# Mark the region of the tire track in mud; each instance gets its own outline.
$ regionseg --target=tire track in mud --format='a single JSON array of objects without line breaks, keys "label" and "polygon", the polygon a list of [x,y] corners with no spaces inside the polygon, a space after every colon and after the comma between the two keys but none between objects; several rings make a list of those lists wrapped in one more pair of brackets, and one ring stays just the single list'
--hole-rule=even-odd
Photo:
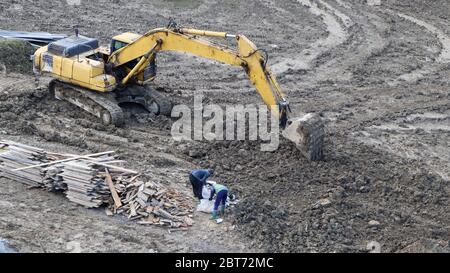
[{"label": "tire track in mud", "polygon": [[[208,1],[202,0],[204,1],[197,0],[197,1],[193,1],[192,5],[196,6],[196,2],[201,2],[194,8],[185,8],[175,14],[174,13],[173,9],[167,7],[163,7],[159,6],[157,14],[167,19],[172,18],[175,16],[183,18],[188,18],[191,16],[193,17],[210,11],[211,7],[212,6],[216,4],[217,4],[217,0],[206,0]],[[172,4],[176,4],[176,2],[171,0]],[[188,4],[189,1],[184,1]]]},{"label": "tire track in mud", "polygon": [[447,147],[445,140],[445,136],[450,134],[450,113],[448,110],[443,112],[437,112],[433,110],[434,106],[421,111],[416,111],[405,116],[400,116],[389,121],[376,123],[354,134],[355,139],[365,144],[381,150],[407,159],[411,159],[420,161],[444,180],[450,181],[450,170],[447,163],[450,159],[450,156],[445,152]]},{"label": "tire track in mud", "polygon": [[[334,1],[336,8],[331,7],[332,2],[326,3],[322,1],[320,7],[330,11],[330,8],[344,10],[343,12],[333,13],[341,16],[338,18],[345,18],[345,14],[351,14],[352,25],[346,29],[348,36],[346,41],[339,45],[335,45],[335,50],[325,50],[319,55],[315,55],[310,59],[305,59],[308,66],[302,67],[312,71],[301,78],[304,85],[308,86],[323,82],[326,83],[332,82],[351,83],[358,82],[364,84],[368,79],[372,80],[365,68],[366,62],[373,56],[381,55],[390,46],[392,42],[387,35],[390,29],[389,20],[393,16],[398,16],[414,23],[420,27],[426,29],[440,40],[442,50],[435,62],[426,62],[419,67],[411,71],[405,71],[404,74],[395,75],[392,79],[385,82],[389,85],[393,86],[407,82],[414,83],[425,77],[428,74],[439,71],[450,59],[450,38],[437,28],[430,24],[410,16],[405,17],[392,11],[379,8],[372,8],[368,9],[363,6],[347,1],[338,0]],[[301,70],[299,65],[295,65],[290,68],[293,70]],[[295,61],[285,59],[284,63],[294,63]],[[299,59],[303,58],[301,53]],[[283,73],[287,70],[281,70]]]},{"label": "tire track in mud", "polygon": [[8,79],[3,79],[1,76],[0,78],[2,81],[0,83],[0,92],[3,91],[5,91],[15,86],[23,83],[27,81],[28,80],[24,80]]},{"label": "tire track in mud", "polygon": [[[301,25],[293,24],[289,22],[288,23],[282,22],[285,21],[290,21],[288,20],[288,16],[292,17],[292,15],[294,15],[294,19],[298,15],[293,12],[295,11],[291,10],[288,10],[285,8],[279,6],[278,7],[279,3],[273,0],[260,0],[261,3],[268,8],[269,8],[275,11],[276,12],[273,12],[272,16],[276,16],[277,18],[281,19],[281,23],[287,27],[291,28],[297,31],[303,31],[305,26]],[[282,15],[282,16],[278,14],[277,13],[283,14]]]},{"label": "tire track in mud", "polygon": [[[353,3],[346,2],[341,0],[332,2],[330,1],[317,0],[316,2],[310,1],[297,1],[310,8],[310,12],[321,17],[322,21],[326,24],[329,35],[325,38],[314,43],[307,49],[301,52],[298,58],[284,60],[272,67],[275,73],[284,73],[290,70],[311,70],[302,79],[303,85],[308,86],[323,82],[345,82],[349,83],[355,79],[354,71],[365,64],[367,59],[383,51],[387,46],[389,41],[383,36],[390,26],[385,19]],[[364,81],[364,77],[358,80]]]},{"label": "tire track in mud", "polygon": [[42,88],[42,82],[38,81],[36,81],[33,77],[33,76],[24,77],[19,74],[14,74],[4,75],[0,74],[0,94],[1,96],[6,95],[10,92],[9,91],[13,90],[18,86],[24,87],[32,89],[36,88]]},{"label": "tire track in mud", "polygon": [[328,51],[335,47],[344,43],[347,39],[349,35],[347,29],[352,23],[349,17],[335,9],[322,0],[318,0],[314,1],[310,0],[296,0],[300,4],[308,8],[310,13],[319,17],[321,17],[321,19],[326,26],[329,35],[324,39],[320,39],[312,44],[309,48],[300,52],[296,58],[286,58],[271,66],[275,74],[281,74],[286,72],[289,70],[309,70],[313,61]]},{"label": "tire track in mud", "polygon": [[348,9],[351,9],[352,8],[351,5],[350,5],[345,2],[341,0],[336,0],[336,2],[338,5]]},{"label": "tire track in mud", "polygon": [[383,18],[371,12],[365,10],[353,4],[342,1],[335,1],[340,8],[335,10],[344,9],[347,14],[351,14],[351,18],[346,21],[351,20],[352,24],[348,25],[349,35],[348,40],[333,52],[330,52],[330,57],[327,56],[329,60],[318,60],[321,62],[316,69],[312,79],[309,80],[313,82],[333,81],[348,82],[354,79],[354,70],[365,63],[366,60],[375,54],[384,50],[388,44],[382,34],[388,29],[388,25]]},{"label": "tire track in mud", "polygon": [[[428,74],[441,70],[444,65],[450,61],[450,38],[440,30],[434,26],[428,23],[407,15],[398,14],[388,9],[383,11],[381,8],[372,8],[368,9],[363,6],[347,1],[339,0],[335,0],[336,9],[344,10],[345,14],[351,14],[351,20],[355,23],[349,28],[347,28],[348,36],[346,41],[340,45],[336,45],[335,50],[330,50],[319,56],[315,59],[316,67],[309,66],[313,73],[309,73],[302,77],[302,81],[307,86],[323,82],[326,83],[333,82],[350,83],[365,83],[367,79],[371,80],[370,73],[365,70],[366,62],[373,56],[382,55],[385,50],[391,46],[392,41],[389,37],[390,26],[389,23],[389,17],[397,16],[414,23],[420,27],[424,28],[439,39],[442,49],[440,55],[436,58],[436,62],[428,62],[413,70],[395,76],[390,80],[385,81],[388,85],[393,86],[406,82],[413,83],[418,81]],[[331,8],[330,2],[321,5],[327,9]]]},{"label": "tire track in mud", "polygon": [[397,13],[389,9],[385,11],[392,16],[397,16],[406,20],[422,28],[424,28],[438,39],[440,46],[441,50],[439,56],[435,60],[435,62],[426,64],[422,67],[405,74],[400,75],[398,78],[388,83],[390,86],[396,85],[402,82],[414,83],[425,77],[427,75],[437,71],[441,69],[443,65],[450,62],[450,38],[442,31],[438,28],[431,24],[417,18],[398,12]]},{"label": "tire track in mud", "polygon": [[450,62],[450,37],[449,37],[442,31],[436,27],[426,22],[411,16],[401,13],[397,13],[398,16],[414,23],[422,27],[423,27],[436,36],[439,41],[441,45],[441,52],[437,59],[438,63],[446,63]]}]

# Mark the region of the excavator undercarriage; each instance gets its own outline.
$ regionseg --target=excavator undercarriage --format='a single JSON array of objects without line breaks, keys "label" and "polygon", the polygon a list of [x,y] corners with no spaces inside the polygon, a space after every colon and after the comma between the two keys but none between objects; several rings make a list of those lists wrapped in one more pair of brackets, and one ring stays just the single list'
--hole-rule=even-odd
[{"label": "excavator undercarriage", "polygon": [[56,99],[67,101],[77,106],[95,116],[101,119],[102,123],[106,125],[113,124],[111,125],[120,126],[124,124],[124,117],[123,108],[119,106],[126,103],[132,103],[140,105],[149,112],[159,115],[163,115],[170,116],[172,105],[170,101],[150,86],[128,86],[123,90],[106,93],[100,93],[53,79],[49,86],[50,91]]}]

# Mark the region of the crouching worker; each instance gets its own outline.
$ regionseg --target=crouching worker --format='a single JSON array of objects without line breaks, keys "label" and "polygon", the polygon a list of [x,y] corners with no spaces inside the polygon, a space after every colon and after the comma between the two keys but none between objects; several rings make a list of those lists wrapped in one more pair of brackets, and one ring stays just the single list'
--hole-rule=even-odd
[{"label": "crouching worker", "polygon": [[202,196],[202,192],[203,186],[207,184],[206,183],[207,178],[213,175],[214,171],[211,169],[197,169],[190,172],[189,179],[193,189],[194,196],[198,198],[199,200],[203,198]]},{"label": "crouching worker", "polygon": [[213,220],[217,219],[219,205],[221,205],[221,212],[220,210],[222,217],[225,213],[225,210],[226,202],[228,194],[228,189],[226,186],[216,183],[212,182],[214,183],[210,183],[212,187],[211,191],[211,195],[209,199],[210,200],[212,200],[215,194],[217,195],[215,200],[212,214],[211,219]]}]

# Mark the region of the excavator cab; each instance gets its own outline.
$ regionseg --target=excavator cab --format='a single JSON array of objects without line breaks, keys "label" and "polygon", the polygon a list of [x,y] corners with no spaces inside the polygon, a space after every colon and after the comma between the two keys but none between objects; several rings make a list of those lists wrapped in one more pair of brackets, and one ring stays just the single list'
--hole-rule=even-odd
[{"label": "excavator cab", "polygon": [[137,40],[143,36],[135,33],[127,32],[125,33],[124,33],[114,36],[111,42],[111,53],[115,52],[115,51],[120,49],[131,43],[135,42]]},{"label": "excavator cab", "polygon": [[[113,37],[111,42],[110,49],[111,54],[137,40],[143,36],[135,33],[127,32]],[[148,82],[152,81],[156,75],[156,56],[154,56],[147,67],[140,73],[136,75],[135,80],[138,85],[143,85]],[[131,61],[127,63],[115,71],[116,77],[121,80],[136,66],[140,59],[140,58]]]}]

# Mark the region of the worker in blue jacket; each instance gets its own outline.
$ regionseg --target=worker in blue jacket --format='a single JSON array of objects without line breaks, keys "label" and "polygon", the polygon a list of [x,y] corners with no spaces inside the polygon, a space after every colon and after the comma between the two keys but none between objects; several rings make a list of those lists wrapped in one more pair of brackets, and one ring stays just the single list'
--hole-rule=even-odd
[{"label": "worker in blue jacket", "polygon": [[209,200],[213,200],[214,194],[217,194],[212,213],[211,219],[217,219],[217,217],[219,205],[221,205],[221,215],[225,215],[225,207],[228,194],[228,189],[226,186],[213,182],[211,182],[212,189],[211,190],[211,194]]},{"label": "worker in blue jacket", "polygon": [[190,183],[192,184],[194,196],[198,198],[199,200],[203,198],[202,195],[202,190],[204,185],[206,185],[206,181],[214,172],[214,170],[210,169],[198,169],[191,171],[191,172],[189,176]]}]

